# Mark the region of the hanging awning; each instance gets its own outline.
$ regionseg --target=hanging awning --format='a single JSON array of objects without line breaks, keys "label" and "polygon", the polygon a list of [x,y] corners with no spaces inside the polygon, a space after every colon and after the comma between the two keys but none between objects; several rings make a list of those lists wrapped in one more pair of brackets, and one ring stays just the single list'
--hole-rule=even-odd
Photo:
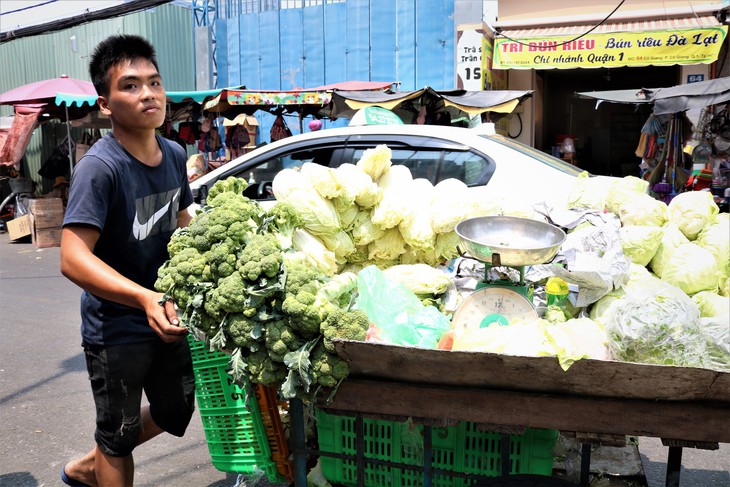
[{"label": "hanging awning", "polygon": [[[211,90],[189,91],[166,91],[166,98],[169,103],[181,103],[187,101],[198,103],[202,103],[206,98],[220,94],[225,89],[215,89]],[[85,105],[94,106],[97,101],[97,95],[79,95],[63,93],[56,93],[55,104],[59,106],[65,104],[69,106],[77,106],[81,107]]]},{"label": "hanging awning", "polygon": [[707,64],[716,61],[721,47],[727,34],[727,26],[720,24],[714,16],[697,16],[677,19],[659,19],[606,23],[595,27],[591,25],[580,25],[498,30],[494,43],[493,69],[561,69],[654,66],[685,64]]},{"label": "hanging awning", "polygon": [[596,109],[603,102],[631,104],[639,104],[650,103],[654,104],[653,113],[657,115],[675,113],[697,108],[702,108],[712,105],[721,104],[730,102],[730,76],[716,79],[661,88],[641,88],[622,90],[583,92],[576,92],[577,97],[596,100]]},{"label": "hanging awning", "polygon": [[509,90],[469,91],[461,90],[441,91],[427,87],[420,90],[394,93],[357,92],[338,91],[333,93],[332,117],[341,118],[351,118],[357,110],[370,106],[377,106],[395,111],[398,107],[404,111],[404,105],[412,105],[406,108],[411,111],[417,111],[420,107],[425,106],[431,111],[435,111],[442,107],[452,107],[471,116],[486,112],[511,113],[517,105],[532,95],[533,91]]},{"label": "hanging awning", "polygon": [[85,95],[75,94],[61,93],[57,93],[55,99],[55,105],[59,106],[66,105],[70,107],[73,106],[83,107],[84,105],[93,106],[97,103],[98,95]]},{"label": "hanging awning", "polygon": [[306,105],[321,107],[326,106],[331,100],[331,91],[325,90],[260,91],[248,90],[235,90],[227,89],[208,99],[203,104],[204,110],[221,114],[231,114],[236,115],[242,112],[251,114],[259,109],[276,109],[280,107],[299,107]]},{"label": "hanging awning", "polygon": [[730,102],[730,77],[725,77],[716,79],[659,89],[653,98],[654,102],[654,114],[658,114],[674,113],[691,109],[704,107],[717,104],[726,103]]},{"label": "hanging awning", "polygon": [[636,88],[638,89],[613,90],[605,91],[579,92],[574,93],[580,98],[591,99],[596,100],[596,109],[602,102],[625,104],[644,104],[653,102],[652,97],[657,89]]}]

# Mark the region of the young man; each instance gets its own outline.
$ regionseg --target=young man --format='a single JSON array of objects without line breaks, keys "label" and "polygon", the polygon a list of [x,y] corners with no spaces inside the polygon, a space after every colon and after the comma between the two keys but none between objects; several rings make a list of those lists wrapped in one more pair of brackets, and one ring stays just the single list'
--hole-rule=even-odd
[{"label": "young man", "polygon": [[[184,434],[194,409],[194,378],[185,329],[178,326],[176,311],[171,301],[162,302],[162,294],[153,290],[157,270],[168,257],[166,246],[174,230],[189,223],[188,207],[193,200],[187,179],[185,154],[179,145],[156,136],[155,131],[165,120],[166,98],[153,47],[145,40],[136,36],[117,35],[99,43],[91,58],[90,75],[97,91],[100,110],[111,119],[112,131],[92,146],[75,168],[72,177],[61,242],[61,272],[83,289],[81,300],[81,334],[96,410],[96,447],[83,457],[63,465],[62,480],[68,485],[97,487],[132,486],[134,470],[132,452],[135,447],[165,431],[177,436]],[[149,401],[148,407],[140,405],[143,390]]]}]

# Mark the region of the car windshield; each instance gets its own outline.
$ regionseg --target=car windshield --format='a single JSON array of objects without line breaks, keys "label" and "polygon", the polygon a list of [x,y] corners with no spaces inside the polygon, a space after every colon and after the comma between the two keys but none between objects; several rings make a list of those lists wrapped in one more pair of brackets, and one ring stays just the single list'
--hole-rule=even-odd
[{"label": "car windshield", "polygon": [[481,135],[481,136],[515,150],[525,155],[541,162],[549,166],[568,174],[576,176],[583,172],[583,170],[566,162],[534,148],[500,135],[491,134],[493,135]]}]

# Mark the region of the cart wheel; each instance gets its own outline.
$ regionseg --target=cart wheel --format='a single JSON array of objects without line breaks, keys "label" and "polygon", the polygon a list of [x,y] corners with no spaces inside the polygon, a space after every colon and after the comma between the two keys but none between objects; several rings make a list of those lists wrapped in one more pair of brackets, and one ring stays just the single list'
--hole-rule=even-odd
[{"label": "cart wheel", "polygon": [[484,479],[477,482],[471,487],[576,487],[576,484],[560,478],[536,475],[522,474],[503,476],[491,479]]}]

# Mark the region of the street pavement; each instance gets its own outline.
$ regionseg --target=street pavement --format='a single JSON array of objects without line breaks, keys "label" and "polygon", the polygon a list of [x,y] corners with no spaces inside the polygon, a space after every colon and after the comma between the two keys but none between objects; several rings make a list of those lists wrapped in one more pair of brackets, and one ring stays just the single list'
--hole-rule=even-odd
[{"label": "street pavement", "polygon": [[[94,409],[86,373],[79,332],[79,288],[62,276],[59,269],[59,247],[37,249],[28,242],[10,242],[6,232],[0,235],[0,405],[0,487],[32,487],[63,486],[59,474],[64,463],[83,454],[93,446]],[[135,485],[142,487],[176,486],[187,487],[223,487],[236,485],[238,475],[218,471],[211,463],[200,418],[196,412],[185,436],[181,438],[163,435],[135,450]],[[730,487],[730,445],[722,443],[717,451],[684,449],[681,487]],[[667,450],[657,439],[641,438],[639,449],[648,487],[664,486]]]}]

